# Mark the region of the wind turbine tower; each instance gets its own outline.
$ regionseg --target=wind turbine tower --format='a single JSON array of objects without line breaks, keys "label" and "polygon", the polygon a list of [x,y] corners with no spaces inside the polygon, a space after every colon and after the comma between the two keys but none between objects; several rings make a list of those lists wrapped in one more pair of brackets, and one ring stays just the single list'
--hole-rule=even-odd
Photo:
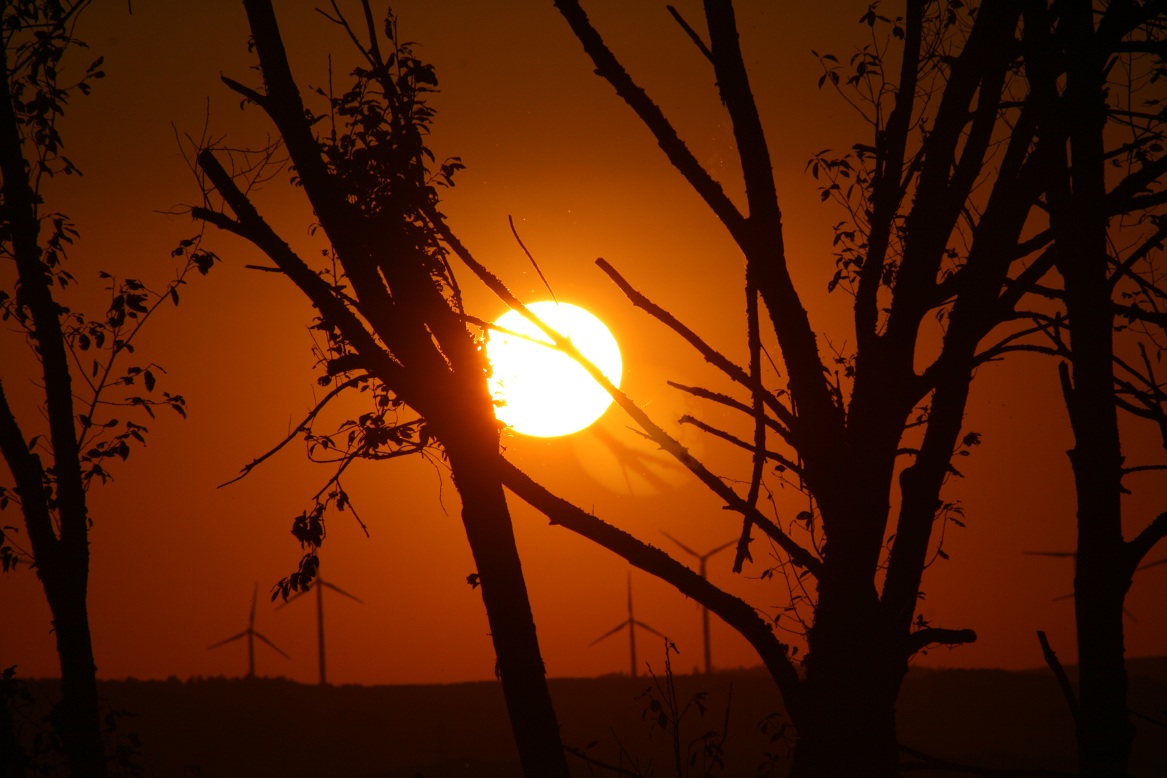
[{"label": "wind turbine tower", "polygon": [[[667,532],[662,529],[661,534],[697,558],[698,564],[697,573],[705,579],[705,567],[711,556],[735,544],[736,540],[729,541],[701,555],[675,538]],[[705,674],[707,675],[713,672],[713,653],[710,647],[710,610],[701,604],[701,637],[705,651]]]},{"label": "wind turbine tower", "polygon": [[263,635],[254,629],[258,588],[258,583],[256,583],[253,593],[248,626],[246,630],[209,646],[207,650],[210,650],[245,637],[247,638],[248,656],[248,670],[246,678],[251,679],[255,677],[255,661],[254,640],[257,638],[266,644],[282,656],[287,659],[288,655]]},{"label": "wind turbine tower", "polygon": [[[324,617],[323,594],[324,588],[328,588],[359,603],[364,604],[361,599],[326,581],[317,574],[316,579],[310,588],[315,590],[316,596],[319,678],[319,686],[327,685],[326,674],[326,663]],[[277,607],[277,611],[307,593],[306,590],[297,593]]]},{"label": "wind turbine tower", "polygon": [[[699,554],[663,530],[661,530],[662,534],[688,553],[699,560],[699,574],[702,579],[707,579],[707,560],[717,553],[737,543],[733,540],[716,547],[703,555]],[[708,607],[702,606],[703,649],[704,653],[704,671],[707,676],[712,671],[711,654],[710,625]]]},{"label": "wind turbine tower", "polygon": [[608,637],[619,632],[627,626],[629,633],[630,659],[630,674],[633,679],[637,677],[637,667],[635,633],[635,628],[640,627],[662,638],[667,638],[660,632],[638,620],[634,616],[631,583],[631,572],[628,576],[628,597],[627,601],[628,619],[596,639],[590,645],[594,645]]}]

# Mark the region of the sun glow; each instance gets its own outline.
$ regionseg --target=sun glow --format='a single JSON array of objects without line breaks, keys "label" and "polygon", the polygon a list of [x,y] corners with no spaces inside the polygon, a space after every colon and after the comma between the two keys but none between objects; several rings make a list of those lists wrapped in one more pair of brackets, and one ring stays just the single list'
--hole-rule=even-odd
[{"label": "sun glow", "polygon": [[[485,351],[493,369],[488,386],[496,402],[496,417],[522,435],[552,437],[567,435],[588,427],[602,415],[612,401],[610,395],[572,358],[554,348],[546,335],[515,310],[502,315],[494,324],[505,331],[492,331]],[[533,314],[569,340],[615,385],[619,386],[622,375],[622,361],[618,344],[606,326],[589,312],[575,305],[543,301],[527,305]]]}]

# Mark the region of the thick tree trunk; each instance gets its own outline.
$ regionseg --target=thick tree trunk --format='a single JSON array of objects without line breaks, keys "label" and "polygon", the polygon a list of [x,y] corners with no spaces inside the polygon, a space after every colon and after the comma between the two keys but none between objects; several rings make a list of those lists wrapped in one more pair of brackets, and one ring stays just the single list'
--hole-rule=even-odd
[{"label": "thick tree trunk", "polygon": [[860,603],[853,592],[833,593],[830,587],[821,591],[814,624],[809,632],[803,713],[794,723],[799,733],[790,778],[845,776],[852,778],[888,778],[900,775],[895,710],[899,687],[907,668],[901,658],[897,660],[882,626],[874,591]]},{"label": "thick tree trunk", "polygon": [[1127,701],[1128,682],[1125,666],[1123,603],[1131,579],[1119,581],[1112,575],[1097,575],[1111,565],[1100,566],[1088,563],[1080,569],[1075,581],[1079,660],[1079,717],[1078,724],[1079,770],[1081,776],[1124,776],[1128,774],[1128,765],[1135,732],[1129,716]]},{"label": "thick tree trunk", "polygon": [[895,703],[870,689],[841,686],[824,671],[825,684],[808,684],[807,716],[798,726],[798,737],[789,778],[823,778],[827,776],[847,776],[851,778],[894,778],[900,776],[895,721]]},{"label": "thick tree trunk", "polygon": [[492,431],[477,435],[468,430],[458,441],[444,441],[455,483],[463,504],[462,519],[475,561],[497,660],[496,670],[501,682],[524,773],[527,778],[567,778],[569,773],[547,681],[512,525],[499,474],[490,464],[496,455],[497,442]]}]

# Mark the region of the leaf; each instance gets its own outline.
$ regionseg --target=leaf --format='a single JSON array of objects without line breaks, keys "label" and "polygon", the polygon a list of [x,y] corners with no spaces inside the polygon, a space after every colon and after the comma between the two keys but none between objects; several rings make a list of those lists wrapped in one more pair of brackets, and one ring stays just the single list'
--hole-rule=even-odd
[{"label": "leaf", "polygon": [[145,386],[148,392],[152,392],[156,383],[155,375],[148,369],[144,371],[143,376]]}]

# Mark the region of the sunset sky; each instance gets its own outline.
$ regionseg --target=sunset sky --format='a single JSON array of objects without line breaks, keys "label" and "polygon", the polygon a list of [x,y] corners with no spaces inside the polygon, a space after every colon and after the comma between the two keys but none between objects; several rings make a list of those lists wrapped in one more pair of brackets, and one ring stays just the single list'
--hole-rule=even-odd
[{"label": "sunset sky", "polygon": [[[666,161],[647,131],[599,77],[549,0],[489,3],[460,0],[396,0],[401,36],[436,67],[441,86],[431,149],[465,162],[443,208],[465,244],[527,301],[547,294],[510,232],[510,215],[559,299],[587,308],[607,322],[624,351],[624,389],[658,421],[672,423],[683,413],[734,423],[665,386],[666,379],[729,390],[697,356],[628,302],[593,264],[602,255],[628,279],[739,362],[745,359],[742,259],[722,227]],[[288,529],[332,471],[307,462],[298,442],[237,483],[217,489],[296,426],[320,395],[312,365],[311,310],[288,281],[243,266],[266,263],[248,244],[208,228],[204,244],[224,261],[182,290],[182,305],[164,309],[138,346],[138,357],[166,368],[159,388],[187,397],[189,420],[167,413],[151,424],[148,445],[115,470],[116,482],[90,491],[93,524],[90,608],[99,678],[243,675],[247,659],[242,641],[210,651],[206,647],[245,628],[253,585],[261,592],[255,628],[292,656],[289,661],[257,645],[257,674],[316,681],[315,610],[308,601],[275,612],[266,592],[298,562],[300,550]],[[181,209],[200,202],[200,190],[176,135],[209,136],[233,147],[259,146],[274,132],[256,107],[243,108],[218,75],[257,85],[245,16],[237,0],[188,2],[106,0],[87,11],[77,32],[92,48],[73,63],[103,54],[107,78],[72,105],[63,130],[69,155],[86,174],[51,182],[49,207],[70,214],[82,233],[69,265],[84,289],[70,303],[101,311],[99,269],[160,285],[174,274],[171,248],[200,229]],[[1072,551],[1074,503],[1066,450],[1071,442],[1053,362],[1024,358],[980,370],[966,425],[984,436],[945,495],[963,506],[967,528],[948,528],[946,553],[925,575],[922,613],[939,626],[976,629],[979,641],[957,650],[933,649],[917,665],[1029,668],[1042,662],[1035,631],[1043,628],[1064,662],[1075,657],[1072,606],[1073,560],[1025,556],[1024,551]],[[412,458],[354,465],[345,481],[371,537],[347,514],[331,514],[321,558],[324,579],[365,600],[362,605],[326,592],[329,680],[335,683],[429,683],[493,678],[494,660],[481,597],[465,580],[474,571],[449,473],[431,461]],[[868,3],[833,0],[809,17],[806,3],[738,2],[744,50],[774,158],[792,268],[824,350],[849,350],[849,297],[825,292],[834,270],[830,226],[844,217],[822,202],[804,165],[813,153],[867,139],[838,95],[815,88],[820,69],[810,49],[847,56],[863,38],[858,19]],[[661,531],[702,552],[737,537],[741,525],[706,490],[639,440],[616,409],[588,431],[560,439],[505,437],[506,456],[555,492],[696,567]],[[586,676],[627,671],[627,639],[590,642],[625,619],[627,564],[512,501],[515,526],[549,675]],[[613,50],[671,118],[699,159],[736,196],[733,138],[706,63],[659,2],[592,1],[583,4]],[[0,578],[0,664],[28,677],[57,674],[49,612],[35,574],[24,567]],[[327,85],[330,52],[334,84],[344,85],[355,58],[347,37],[304,2],[275,4],[300,88]],[[686,671],[701,664],[700,608],[636,569],[631,574],[638,617],[677,643],[676,668]],[[1167,654],[1166,565],[1141,572],[1128,598],[1127,656]],[[758,539],[753,567],[734,577],[731,551],[710,560],[710,579],[772,615],[790,601],[782,583],[758,580],[772,558]],[[311,211],[282,173],[255,196],[266,217],[296,247],[312,252]],[[1164,509],[1162,474],[1132,476],[1127,537]],[[19,339],[2,334],[0,375],[9,394],[32,396],[30,361]],[[683,429],[677,433],[721,476],[748,480],[748,458]],[[714,619],[713,662],[722,668],[759,664],[750,646]],[[494,320],[506,307],[456,267],[472,314]],[[1129,465],[1147,463],[1156,453],[1156,440],[1135,429],[1125,445]],[[806,504],[790,487],[775,490],[775,504],[787,519]],[[644,632],[637,637],[641,659],[660,667],[664,650]],[[629,471],[611,452],[627,448],[646,463],[651,480]],[[699,1],[679,0],[676,7],[695,24],[701,19]],[[11,505],[0,524],[22,524]]]}]

